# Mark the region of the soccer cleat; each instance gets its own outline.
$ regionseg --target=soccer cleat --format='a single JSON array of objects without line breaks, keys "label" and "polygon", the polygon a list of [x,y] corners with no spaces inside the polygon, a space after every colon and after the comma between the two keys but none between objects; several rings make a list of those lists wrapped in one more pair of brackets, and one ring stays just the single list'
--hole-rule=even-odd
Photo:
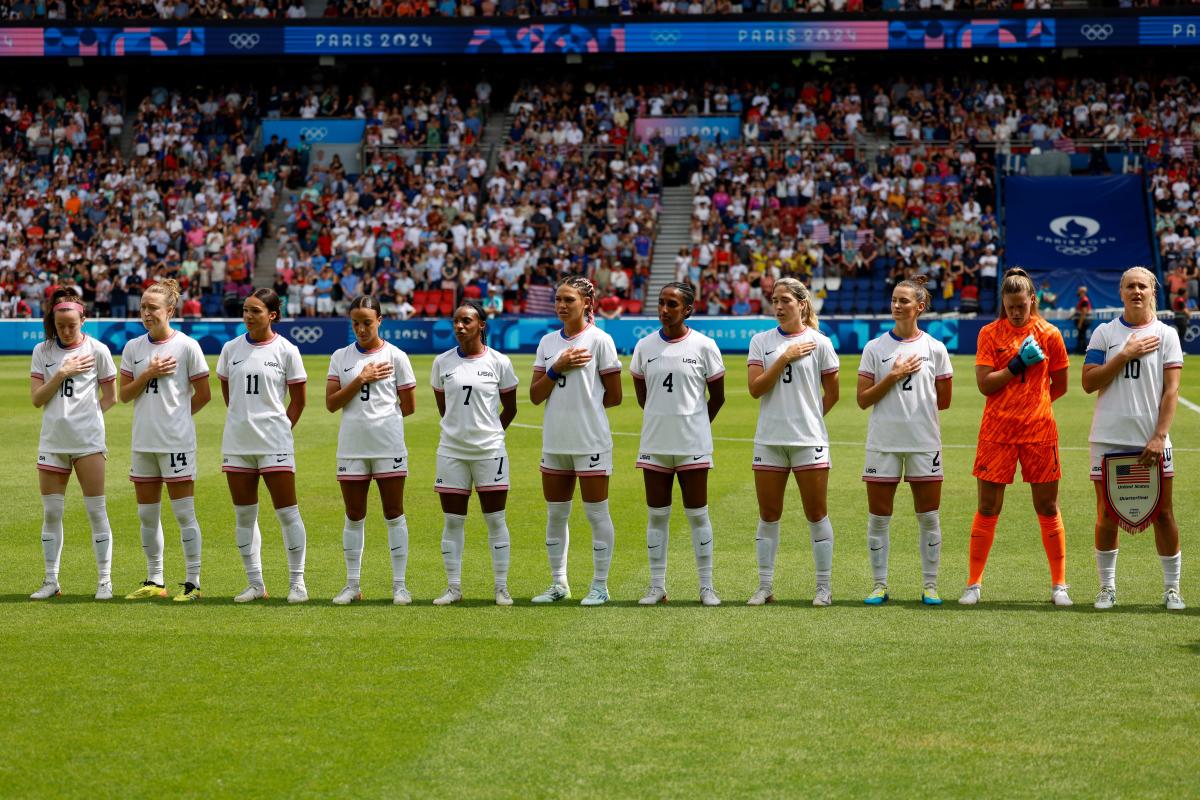
[{"label": "soccer cleat", "polygon": [[506,586],[505,586],[495,588],[495,602],[497,606],[512,606],[513,602],[512,598]]},{"label": "soccer cleat", "polygon": [[290,585],[287,597],[287,602],[291,604],[298,604],[307,602],[309,599],[305,584],[301,580]]},{"label": "soccer cleat", "polygon": [[597,606],[605,604],[609,599],[607,587],[594,585],[589,590],[587,594],[580,602],[580,606]]},{"label": "soccer cleat", "polygon": [[831,589],[826,586],[818,586],[812,604],[817,607],[832,606],[832,598]]},{"label": "soccer cleat", "polygon": [[931,583],[924,586],[920,601],[925,605],[936,606],[942,605],[942,600],[938,592],[936,585]]},{"label": "soccer cleat", "polygon": [[721,600],[712,587],[701,587],[699,600],[704,607],[715,607],[720,606]]},{"label": "soccer cleat", "polygon": [[151,581],[145,581],[137,590],[125,596],[126,600],[154,599],[159,598],[166,598],[168,594],[164,587],[157,584]]},{"label": "soccer cleat", "polygon": [[772,587],[760,587],[751,595],[746,604],[749,606],[760,606],[776,602],[773,592]]},{"label": "soccer cleat", "polygon": [[1051,601],[1055,606],[1065,607],[1072,606],[1073,602],[1068,593],[1069,585],[1063,584],[1056,584],[1052,589]]},{"label": "soccer cleat", "polygon": [[183,591],[172,599],[175,602],[193,602],[198,600],[203,596],[199,587],[189,582],[183,583]]},{"label": "soccer cleat", "polygon": [[667,594],[665,588],[651,585],[647,590],[645,595],[638,601],[639,605],[648,606],[659,604],[666,604],[668,600]]},{"label": "soccer cleat", "polygon": [[1094,608],[1104,610],[1113,608],[1116,604],[1116,594],[1115,587],[1109,586],[1102,586],[1095,599],[1094,604]]},{"label": "soccer cleat", "polygon": [[[359,589],[348,585],[341,590],[332,600],[332,603],[338,605],[348,605],[354,602],[361,601],[364,597]],[[292,599],[289,594],[289,601]]]},{"label": "soccer cleat", "polygon": [[111,581],[103,581],[98,583],[97,589],[95,595],[95,600],[102,601],[111,600],[113,597],[113,591]]},{"label": "soccer cleat", "polygon": [[403,586],[399,586],[393,588],[393,605],[410,605],[412,601],[411,593]]},{"label": "soccer cleat", "polygon": [[39,589],[34,592],[30,595],[30,600],[44,600],[61,595],[59,584],[57,582],[48,580],[43,582]]},{"label": "soccer cleat", "polygon": [[240,593],[234,597],[234,602],[239,603],[246,603],[260,599],[267,599],[269,596],[264,585],[260,584],[250,584]]},{"label": "soccer cleat", "polygon": [[864,600],[864,604],[871,605],[881,605],[888,602],[890,598],[887,589],[886,583],[881,582],[877,582],[871,592]]},{"label": "soccer cleat", "polygon": [[1186,606],[1177,588],[1171,587],[1164,592],[1164,605],[1167,610],[1184,610]]},{"label": "soccer cleat", "polygon": [[981,584],[972,584],[967,586],[958,601],[960,605],[966,605],[970,606],[978,604],[981,596]]},{"label": "soccer cleat", "polygon": [[461,590],[458,586],[450,585],[443,594],[432,601],[434,605],[440,606],[444,606],[460,602],[463,598]]},{"label": "soccer cleat", "polygon": [[544,592],[532,598],[531,602],[535,604],[548,604],[556,602],[560,600],[571,598],[571,593],[569,587],[563,584],[556,583],[552,583]]}]

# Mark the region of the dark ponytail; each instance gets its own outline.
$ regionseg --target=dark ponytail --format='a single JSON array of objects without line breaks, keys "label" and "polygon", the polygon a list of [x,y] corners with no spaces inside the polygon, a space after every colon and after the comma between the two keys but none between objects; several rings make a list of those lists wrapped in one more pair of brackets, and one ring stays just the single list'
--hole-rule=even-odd
[{"label": "dark ponytail", "polygon": [[375,296],[367,294],[358,296],[350,305],[349,311],[364,308],[374,311],[382,319],[383,315],[381,304]]},{"label": "dark ponytail", "polygon": [[264,305],[269,313],[274,313],[275,317],[274,322],[278,322],[281,317],[281,302],[279,296],[272,288],[267,287],[263,287],[254,291],[250,296],[259,299]]},{"label": "dark ponytail", "polygon": [[[694,310],[695,300],[695,290],[693,286],[690,282],[670,282],[665,284],[660,292],[660,298],[662,291],[669,289],[673,289],[678,291],[682,296],[684,300],[685,306]],[[690,317],[693,311],[689,311],[685,318]]]}]

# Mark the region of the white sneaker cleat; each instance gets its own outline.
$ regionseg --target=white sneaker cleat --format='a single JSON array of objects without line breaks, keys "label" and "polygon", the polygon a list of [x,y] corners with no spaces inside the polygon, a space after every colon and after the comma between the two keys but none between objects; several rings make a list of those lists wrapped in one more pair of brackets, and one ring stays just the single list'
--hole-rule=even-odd
[{"label": "white sneaker cleat", "polygon": [[606,585],[599,585],[593,584],[586,595],[580,602],[580,606],[597,606],[605,604],[609,599],[609,594]]},{"label": "white sneaker cleat", "polygon": [[745,605],[752,606],[761,606],[767,604],[774,603],[775,599],[772,587],[759,587],[751,596]]},{"label": "white sneaker cleat", "polygon": [[289,590],[287,598],[287,602],[291,604],[298,604],[307,602],[309,599],[305,584],[301,581],[290,584]]},{"label": "white sneaker cleat", "polygon": [[245,603],[260,599],[265,599],[269,597],[265,586],[261,584],[250,584],[240,593],[234,597],[234,602],[239,603]]},{"label": "white sneaker cleat", "polygon": [[432,601],[435,606],[445,606],[460,602],[463,598],[460,586],[455,585],[450,585],[443,594]]},{"label": "white sneaker cleat", "polygon": [[830,587],[824,586],[818,586],[812,604],[816,607],[824,607],[832,605],[832,595]]},{"label": "white sneaker cleat", "polygon": [[393,605],[410,605],[412,602],[412,598],[408,589],[404,586],[399,586],[393,588]]},{"label": "white sneaker cleat", "polygon": [[1115,587],[1109,586],[1102,586],[1095,599],[1094,604],[1094,608],[1104,610],[1113,608],[1116,604],[1116,592]]},{"label": "white sneaker cleat", "polygon": [[1177,588],[1171,587],[1164,592],[1164,605],[1167,610],[1185,610],[1186,606]]},{"label": "white sneaker cleat", "polygon": [[701,587],[700,592],[700,601],[703,606],[708,607],[715,607],[721,605],[721,600],[712,587]]},{"label": "white sneaker cleat", "polygon": [[[354,602],[361,601],[364,597],[358,588],[347,585],[332,599],[332,603],[336,605],[348,605]],[[291,601],[291,595],[289,592],[289,601]]]},{"label": "white sneaker cleat", "polygon": [[639,605],[648,606],[659,604],[666,604],[668,600],[667,594],[665,588],[651,585],[647,590],[645,595],[638,601]]},{"label": "white sneaker cleat", "polygon": [[48,580],[43,582],[40,588],[30,595],[30,600],[44,600],[61,595],[60,585],[57,582]]},{"label": "white sneaker cleat", "polygon": [[111,581],[103,581],[98,584],[94,599],[98,601],[102,601],[111,600],[113,597],[113,589]]},{"label": "white sneaker cleat", "polygon": [[513,600],[506,585],[495,589],[495,602],[497,606],[513,606]]},{"label": "white sneaker cleat", "polygon": [[1063,584],[1053,585],[1052,592],[1051,601],[1055,606],[1064,607],[1072,606],[1073,602],[1068,593],[1069,585]]},{"label": "white sneaker cleat", "polygon": [[547,589],[540,594],[532,598],[531,602],[535,604],[550,604],[562,600],[571,598],[570,588],[566,585],[555,582],[550,585]]},{"label": "white sneaker cleat", "polygon": [[961,605],[973,606],[979,603],[981,596],[981,584],[971,584],[966,587],[958,602]]}]

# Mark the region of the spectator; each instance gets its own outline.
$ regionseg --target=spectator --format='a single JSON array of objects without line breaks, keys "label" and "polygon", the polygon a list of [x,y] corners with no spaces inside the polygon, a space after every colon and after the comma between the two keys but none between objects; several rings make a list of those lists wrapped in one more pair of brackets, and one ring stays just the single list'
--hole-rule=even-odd
[{"label": "spectator", "polygon": [[1077,290],[1077,302],[1072,313],[1072,318],[1075,322],[1076,332],[1076,339],[1075,354],[1086,354],[1087,346],[1089,342],[1089,331],[1092,312],[1092,305],[1088,296],[1086,286],[1080,286]]}]

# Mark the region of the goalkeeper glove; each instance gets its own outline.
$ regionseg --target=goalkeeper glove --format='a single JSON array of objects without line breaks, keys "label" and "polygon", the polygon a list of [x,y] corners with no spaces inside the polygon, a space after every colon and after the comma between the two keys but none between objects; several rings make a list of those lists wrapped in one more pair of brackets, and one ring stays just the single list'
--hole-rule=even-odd
[{"label": "goalkeeper glove", "polygon": [[1014,375],[1021,375],[1027,367],[1037,364],[1045,359],[1045,353],[1031,334],[1022,343],[1018,350],[1018,354],[1011,359],[1008,365],[1008,369]]}]

